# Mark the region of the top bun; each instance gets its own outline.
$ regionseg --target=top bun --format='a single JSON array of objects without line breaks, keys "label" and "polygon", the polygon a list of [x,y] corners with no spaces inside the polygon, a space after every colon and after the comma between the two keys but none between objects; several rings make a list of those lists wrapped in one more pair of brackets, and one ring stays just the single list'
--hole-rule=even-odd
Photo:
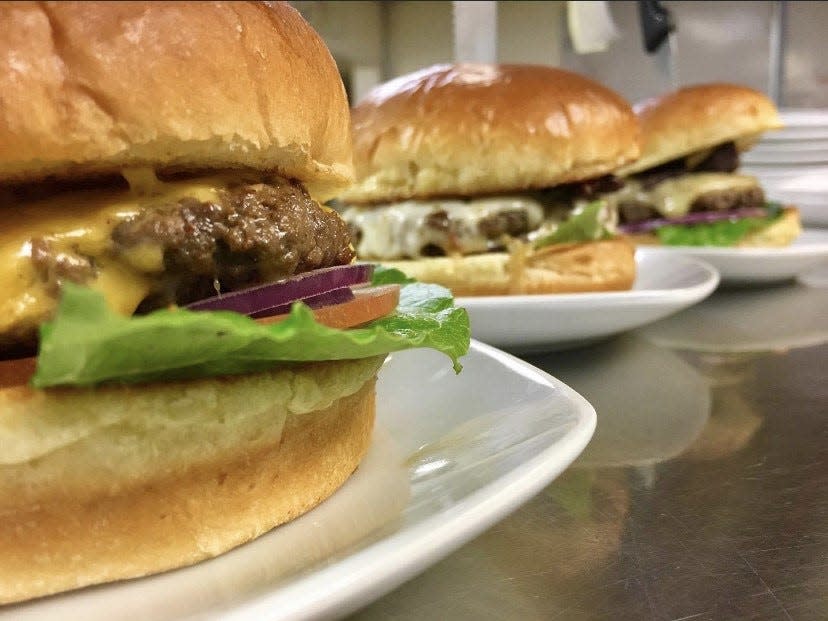
[{"label": "top bun", "polygon": [[67,2],[63,3],[3,3],[0,13],[0,151],[0,184],[111,173],[132,166],[179,169],[249,168],[275,171],[303,182],[313,194],[321,199],[334,194],[353,179],[348,103],[337,68],[326,46],[295,10],[286,4],[200,2],[168,3],[146,2],[110,3]]},{"label": "top bun", "polygon": [[643,137],[642,155],[640,159],[620,172],[625,175],[642,171],[703,149],[743,138],[750,139],[767,130],[781,128],[782,124],[775,106],[764,94],[749,88],[732,84],[704,84],[684,88],[637,104],[635,110],[641,122]]},{"label": "top bun", "polygon": [[551,67],[526,65],[461,64],[432,66],[376,87],[353,110],[355,161],[358,183],[342,197],[349,202],[362,203],[446,195],[473,195],[549,187],[608,174],[639,155],[639,128],[631,106],[616,93],[582,76]]}]

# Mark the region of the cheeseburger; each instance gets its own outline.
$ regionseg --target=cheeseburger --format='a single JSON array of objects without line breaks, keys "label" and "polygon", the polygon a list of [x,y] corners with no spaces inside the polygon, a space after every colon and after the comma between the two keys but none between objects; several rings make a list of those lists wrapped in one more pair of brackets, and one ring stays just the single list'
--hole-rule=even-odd
[{"label": "cheeseburger", "polygon": [[613,234],[613,213],[597,196],[620,186],[610,173],[638,157],[638,122],[629,105],[617,94],[584,77],[551,67],[524,65],[459,64],[433,66],[375,87],[352,111],[357,183],[341,196],[343,217],[350,227],[358,257],[367,260],[379,260],[422,280],[443,284],[459,295],[486,295],[630,289],[635,270],[632,246]]},{"label": "cheeseburger", "polygon": [[309,510],[336,490],[355,469],[368,448],[375,410],[374,382],[387,353],[413,346],[433,346],[455,360],[468,347],[468,320],[444,288],[407,282],[397,272],[356,264],[346,224],[319,202],[341,191],[353,177],[349,114],[345,93],[332,57],[316,33],[285,3],[62,3],[0,4],[0,278],[0,596],[3,604],[93,584],[154,573],[213,557]]},{"label": "cheeseburger", "polygon": [[765,131],[782,127],[776,108],[766,96],[752,89],[731,84],[708,84],[687,87],[637,105],[635,109],[641,122],[643,137],[641,158],[621,171],[626,178],[624,187],[609,198],[618,205],[621,230],[630,234],[636,242],[648,244],[688,245],[782,246],[790,244],[801,230],[796,208],[784,208],[768,201],[757,178],[738,173],[740,153],[750,148]]}]

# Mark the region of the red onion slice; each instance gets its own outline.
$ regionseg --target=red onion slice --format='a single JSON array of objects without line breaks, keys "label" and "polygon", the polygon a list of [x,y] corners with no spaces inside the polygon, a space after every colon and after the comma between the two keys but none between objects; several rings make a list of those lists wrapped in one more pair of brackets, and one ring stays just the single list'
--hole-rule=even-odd
[{"label": "red onion slice", "polygon": [[[354,292],[348,287],[342,287],[304,298],[300,301],[315,310],[324,306],[339,304],[352,300],[355,296]],[[285,314],[289,313],[293,302],[281,306],[272,308],[265,311],[261,311],[250,314],[250,318],[258,318]]]},{"label": "red onion slice", "polygon": [[278,309],[285,307],[289,308],[293,302],[317,296],[330,291],[369,282],[373,272],[373,264],[352,264],[315,270],[297,275],[288,279],[224,294],[194,302],[186,307],[191,310],[228,310],[254,316],[265,316],[277,313]]},{"label": "red onion slice", "polygon": [[763,207],[748,207],[733,210],[710,212],[694,212],[675,219],[653,219],[635,223],[617,226],[619,231],[625,233],[637,233],[650,231],[665,226],[674,225],[708,223],[725,220],[732,220],[749,217],[763,217],[769,214],[768,209]]}]

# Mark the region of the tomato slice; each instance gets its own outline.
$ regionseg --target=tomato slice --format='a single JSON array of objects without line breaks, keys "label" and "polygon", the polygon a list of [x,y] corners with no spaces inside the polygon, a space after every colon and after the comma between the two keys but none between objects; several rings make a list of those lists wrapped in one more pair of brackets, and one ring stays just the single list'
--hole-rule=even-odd
[{"label": "tomato slice", "polygon": [[[387,285],[375,287],[359,288],[354,289],[354,298],[346,302],[312,310],[317,322],[332,328],[344,329],[358,326],[391,313],[398,306],[400,289],[398,285]],[[26,385],[34,372],[36,365],[36,357],[0,361],[0,389]],[[255,319],[259,324],[271,324],[287,319],[288,313],[274,316]]]},{"label": "tomato slice", "polygon": [[36,357],[29,357],[27,358],[7,360],[0,361],[0,389],[26,385],[29,381],[35,370],[37,361]]},{"label": "tomato slice", "polygon": [[[389,314],[397,307],[399,300],[399,285],[387,285],[353,290],[355,298],[349,301],[312,310],[317,322],[332,328],[344,329],[360,325]],[[280,322],[287,318],[288,313],[274,316],[255,319],[259,324],[270,324]]]}]

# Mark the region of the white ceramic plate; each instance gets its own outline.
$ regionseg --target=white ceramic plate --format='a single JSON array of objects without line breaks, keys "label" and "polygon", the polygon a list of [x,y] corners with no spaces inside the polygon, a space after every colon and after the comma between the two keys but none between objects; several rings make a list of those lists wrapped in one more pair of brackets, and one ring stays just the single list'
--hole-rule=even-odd
[{"label": "white ceramic plate", "polygon": [[815,140],[828,140],[828,127],[821,125],[814,125],[812,126],[803,125],[799,126],[791,126],[781,130],[777,130],[769,132],[763,135],[762,143],[788,142],[809,142]]},{"label": "white ceramic plate", "polygon": [[818,191],[825,188],[828,171],[828,166],[823,165],[785,164],[763,165],[759,164],[755,165],[745,164],[740,171],[758,177],[763,186],[767,189],[769,185],[774,187],[779,186],[789,189],[809,191]]},{"label": "white ceramic plate", "polygon": [[815,229],[804,231],[790,246],[779,248],[753,248],[670,246],[648,247],[643,252],[655,258],[673,256],[681,254],[703,260],[716,268],[720,274],[722,283],[731,284],[761,284],[789,280],[806,271],[828,261],[828,231]]},{"label": "white ceramic plate", "polygon": [[772,200],[783,202],[798,207],[803,224],[807,226],[828,227],[828,167],[815,168],[810,171],[777,175],[770,171],[758,173],[759,180],[765,190],[767,196]]},{"label": "white ceramic plate", "polygon": [[788,166],[792,164],[825,165],[828,161],[828,150],[822,149],[815,149],[813,150],[793,150],[787,151],[765,150],[753,150],[746,153],[742,156],[742,164],[748,167],[754,165],[777,166]]},{"label": "white ceramic plate", "polygon": [[814,227],[828,227],[828,196],[822,202],[801,202],[797,203],[791,200],[791,203],[797,205],[803,225]]},{"label": "white ceramic plate", "polygon": [[828,138],[828,111],[821,109],[787,109],[779,112],[784,126],[780,129],[764,133],[762,140],[766,141],[800,139],[807,140]]},{"label": "white ceramic plate", "polygon": [[512,351],[537,352],[580,346],[661,319],[705,298],[716,288],[719,279],[715,270],[705,263],[678,255],[667,257],[652,257],[636,253],[637,277],[631,291],[538,295],[470,297],[458,299],[458,305],[464,306],[470,314],[473,337]]},{"label": "white ceramic plate", "polygon": [[799,211],[801,223],[806,227],[814,227],[823,228],[828,227],[828,192],[822,195],[800,194],[793,192],[778,191],[771,194],[770,192],[766,193],[774,200],[787,204],[796,206]]},{"label": "white ceramic plate", "polygon": [[772,199],[776,192],[786,192],[809,196],[819,195],[828,196],[828,167],[816,167],[812,169],[802,169],[796,172],[785,171],[781,172],[772,169],[765,172],[758,172],[757,176],[768,194]]},{"label": "white ceramic plate", "polygon": [[542,489],[579,455],[594,432],[596,415],[589,403],[566,385],[522,361],[482,344],[473,343],[461,374],[455,376],[445,356],[426,349],[394,354],[382,371],[378,385],[377,431],[367,458],[343,488],[310,513],[216,559],[157,576],[86,589],[22,605],[0,608],[0,619],[22,621],[33,619],[136,620],[217,619],[241,621],[313,619],[341,616],[382,595],[469,540]]},{"label": "white ceramic plate", "polygon": [[819,151],[828,151],[828,139],[782,140],[767,141],[763,140],[748,151],[743,153],[742,157],[749,157],[758,152],[765,153],[797,153]]}]

